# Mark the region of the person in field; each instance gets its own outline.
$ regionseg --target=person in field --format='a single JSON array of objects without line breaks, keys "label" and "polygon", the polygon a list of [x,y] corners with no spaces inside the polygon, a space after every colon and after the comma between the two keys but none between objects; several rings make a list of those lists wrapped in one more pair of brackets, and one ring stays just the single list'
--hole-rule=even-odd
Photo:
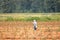
[{"label": "person in field", "polygon": [[34,30],[38,29],[37,28],[37,24],[36,20],[33,20]]}]

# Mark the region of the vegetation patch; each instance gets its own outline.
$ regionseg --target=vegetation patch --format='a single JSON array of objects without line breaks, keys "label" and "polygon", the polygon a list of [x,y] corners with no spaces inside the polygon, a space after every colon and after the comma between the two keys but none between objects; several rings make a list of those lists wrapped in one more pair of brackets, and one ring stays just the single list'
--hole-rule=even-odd
[{"label": "vegetation patch", "polygon": [[25,15],[19,14],[21,15],[17,14],[19,15],[14,14],[16,15],[12,15],[8,14],[10,15],[3,15],[5,16],[1,15],[3,16],[0,15],[0,21],[33,21],[34,19],[38,21],[60,21],[60,15],[41,15],[40,13],[40,17],[38,13],[38,15],[33,15],[35,14],[31,15],[32,14]]}]

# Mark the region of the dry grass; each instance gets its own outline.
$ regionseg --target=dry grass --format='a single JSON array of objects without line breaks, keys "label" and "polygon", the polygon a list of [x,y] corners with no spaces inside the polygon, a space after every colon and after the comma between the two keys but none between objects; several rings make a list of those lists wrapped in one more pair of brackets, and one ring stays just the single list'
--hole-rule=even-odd
[{"label": "dry grass", "polygon": [[[52,14],[47,14],[46,16],[45,14],[34,14],[33,12],[32,14],[18,14],[16,13],[15,14],[13,13],[13,14],[0,14],[0,19],[1,21],[0,21],[0,40],[60,40],[60,15],[55,15],[55,14],[52,15]],[[33,29],[33,24],[32,24],[32,21],[25,21],[26,18],[30,18],[30,17],[37,17],[33,19],[35,19],[39,17],[43,18],[43,19],[40,20],[40,21],[38,21],[38,27],[37,30],[35,30]],[[43,20],[43,21],[46,20],[46,18],[43,18],[43,15],[45,17],[47,16],[47,19],[51,20],[48,17],[50,17],[52,19],[55,19],[51,21],[48,21],[48,22],[41,22],[41,20]],[[17,18],[19,20],[20,18],[24,18],[22,19],[23,21],[9,21],[9,20],[13,20],[13,19],[15,20]],[[8,18],[8,21],[3,21],[6,20]],[[58,19],[56,20],[56,19]],[[24,19],[24,20],[23,19]],[[30,20],[30,19],[29,19]],[[38,19],[37,20],[38,20]],[[55,21],[54,21],[55,20]],[[58,21],[57,20],[58,20]]]},{"label": "dry grass", "polygon": [[1,23],[0,21],[0,40],[60,40],[60,20],[58,23],[57,21],[53,22],[38,22],[38,27],[36,31],[35,29],[34,31],[32,22],[25,22],[17,21],[9,22],[5,21],[7,22],[2,21]]}]

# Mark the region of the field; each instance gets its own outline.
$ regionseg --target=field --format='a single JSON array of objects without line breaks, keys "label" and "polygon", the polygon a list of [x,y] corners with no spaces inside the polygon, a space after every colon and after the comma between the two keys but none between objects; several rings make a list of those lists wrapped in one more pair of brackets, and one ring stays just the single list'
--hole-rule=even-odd
[{"label": "field", "polygon": [[[35,30],[33,28],[32,20],[34,20],[34,19],[27,21],[28,19],[27,20],[23,20],[23,21],[20,18],[24,18],[24,17],[27,18],[28,16],[27,15],[24,15],[25,16],[21,15],[20,14],[17,16],[17,14],[16,15],[13,15],[13,14],[0,14],[0,40],[60,40],[60,19],[58,20],[58,18],[60,18],[60,15],[56,15],[54,16],[54,15],[52,15],[53,17],[50,17],[53,18],[54,20],[51,19],[51,20],[50,19],[47,21],[47,20],[44,20],[42,21],[42,20],[39,20],[35,18],[37,20],[37,23],[38,23],[38,27],[37,27],[37,30]],[[46,17],[46,16],[48,17],[51,16],[51,14],[50,15],[35,15],[33,14],[33,17],[40,17],[43,16]],[[18,20],[16,20],[14,19],[12,20],[11,18],[9,18],[9,20],[7,22],[6,17],[13,17],[13,18],[18,18]],[[32,15],[29,15],[30,18]],[[54,18],[57,18],[56,20]],[[19,17],[19,18],[18,17]],[[19,19],[20,19],[20,20]]]},{"label": "field", "polygon": [[9,14],[0,14],[0,21],[33,21],[34,19],[38,21],[60,21],[60,14],[54,13],[56,14],[49,13],[51,14],[41,13],[43,14],[38,13],[34,14],[34,13],[29,14],[31,13],[26,14],[28,13],[23,14],[25,13],[17,13],[19,14],[15,13],[16,14],[12,13],[11,14],[7,13]]}]

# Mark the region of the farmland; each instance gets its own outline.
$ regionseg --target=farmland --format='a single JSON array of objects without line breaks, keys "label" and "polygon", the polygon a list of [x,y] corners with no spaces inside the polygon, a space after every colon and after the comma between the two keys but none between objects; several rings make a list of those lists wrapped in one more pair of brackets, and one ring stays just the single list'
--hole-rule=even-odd
[{"label": "farmland", "polygon": [[[34,14],[32,15],[30,14],[28,15],[27,13],[25,16],[24,14],[15,14],[13,15],[13,14],[0,14],[0,40],[60,40],[60,19],[59,18],[60,18],[60,15],[53,15],[51,16],[51,14],[48,15],[40,15],[40,14],[37,14],[35,15]],[[45,19],[42,21],[42,20],[39,20],[35,18],[34,19],[27,21],[27,20],[25,20],[25,18],[27,18],[27,17],[41,17],[41,16],[43,17],[43,16],[46,17],[47,16],[47,17],[50,17],[53,18],[54,20],[51,19],[51,20],[45,20]],[[37,25],[38,27],[37,27],[37,30],[35,30],[33,28],[32,20],[36,19],[38,24]],[[11,18],[8,19],[8,21],[6,20],[6,17],[13,17],[14,19],[13,20]],[[15,20],[15,18],[18,18],[18,20]],[[24,19],[23,21],[20,18],[23,18]],[[55,20],[55,18],[58,18]],[[52,16],[53,16],[53,17]],[[20,20],[19,20],[20,19]],[[59,20],[58,20],[59,19]]]}]

